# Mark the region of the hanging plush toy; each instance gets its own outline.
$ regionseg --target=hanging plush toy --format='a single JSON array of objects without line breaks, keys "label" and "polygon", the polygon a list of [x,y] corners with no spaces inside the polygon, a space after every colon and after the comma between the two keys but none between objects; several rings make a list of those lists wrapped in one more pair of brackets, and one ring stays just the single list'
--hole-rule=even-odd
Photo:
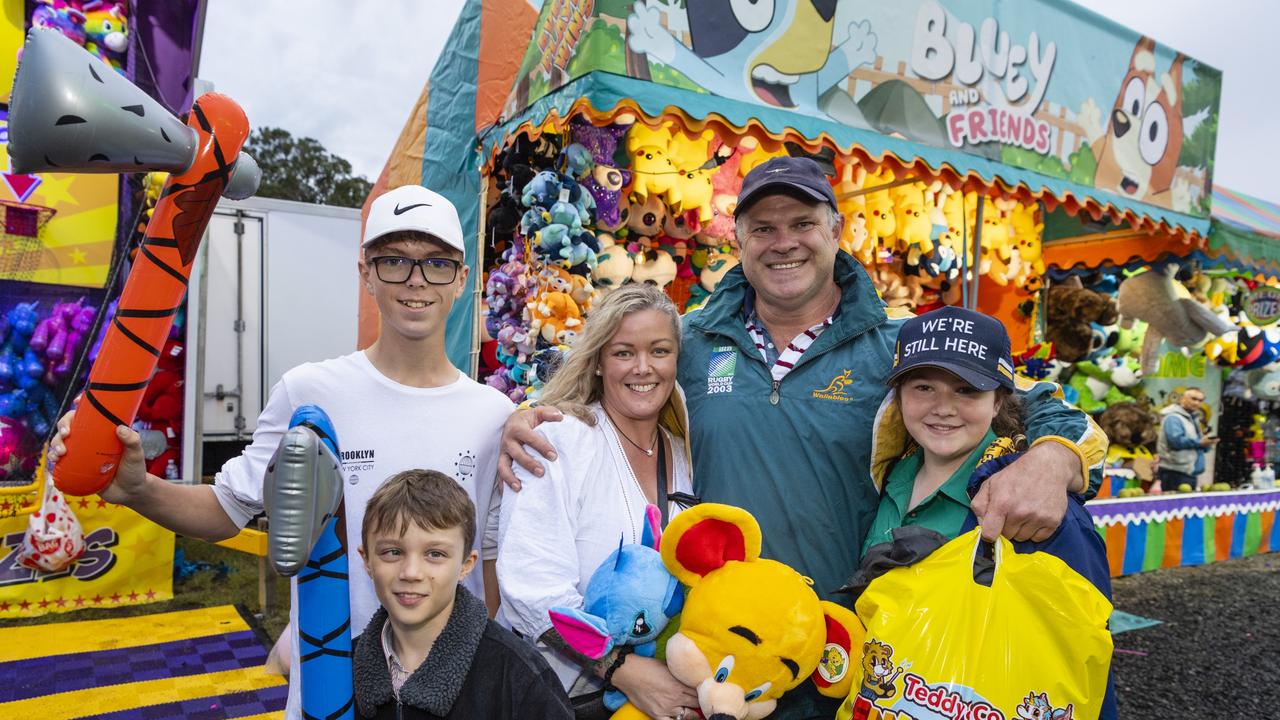
[{"label": "hanging plush toy", "polygon": [[540,336],[549,344],[571,344],[572,339],[576,337],[582,325],[581,314],[577,304],[567,292],[543,292],[527,306],[530,332]]},{"label": "hanging plush toy", "polygon": [[631,282],[631,278],[635,265],[634,261],[626,249],[615,242],[612,236],[602,234],[598,236],[601,242],[601,250],[597,257],[597,265],[592,271],[593,284],[598,290],[598,294],[602,298],[625,283]]},{"label": "hanging plush toy", "polygon": [[710,246],[717,246],[736,241],[734,213],[743,178],[739,173],[742,154],[741,149],[736,149],[713,175],[711,180],[713,190],[711,200],[712,219],[708,222],[704,222],[697,242]]},{"label": "hanging plush toy", "polygon": [[1142,369],[1149,374],[1157,370],[1160,342],[1167,340],[1171,345],[1184,348],[1194,348],[1214,336],[1218,336],[1238,328],[1220,317],[1207,307],[1193,299],[1184,286],[1172,279],[1176,268],[1169,266],[1163,270],[1153,269],[1128,278],[1121,283],[1118,295],[1119,311],[1128,325],[1134,318],[1148,323],[1142,349]]},{"label": "hanging plush toy", "polygon": [[833,189],[837,197],[838,209],[844,220],[844,224],[839,242],[841,249],[854,257],[862,264],[869,265],[873,261],[875,243],[871,241],[866,222],[866,198],[863,194],[851,195],[865,186],[866,178],[866,170],[860,164],[851,161],[840,167],[840,179]]},{"label": "hanging plush toy", "polygon": [[712,130],[705,130],[694,138],[682,132],[675,133],[668,148],[669,158],[678,171],[667,194],[667,200],[674,213],[694,212],[699,222],[710,222],[713,218],[711,202],[714,192],[712,179],[716,171],[715,167],[708,169],[704,168],[711,156],[710,145],[713,135]]},{"label": "hanging plush toy", "polygon": [[651,195],[646,198],[633,194],[630,198],[630,204],[623,212],[624,220],[633,242],[637,236],[651,238],[663,233],[668,210],[666,205],[658,195]]},{"label": "hanging plush toy", "polygon": [[[864,195],[866,208],[866,226],[869,241],[874,249],[875,262],[883,262],[891,252],[897,236],[897,230],[892,199],[887,190],[877,190]],[[886,169],[878,169],[866,176],[864,188],[878,187],[893,182],[894,178],[892,173]]]},{"label": "hanging plush toy", "polygon": [[675,260],[669,253],[661,250],[648,250],[634,255],[635,264],[631,281],[651,284],[665,291],[677,276],[678,268]]},{"label": "hanging plush toy", "polygon": [[32,27],[50,28],[59,32],[77,44],[83,46],[86,40],[85,27],[85,15],[83,11],[65,0],[36,0],[36,7],[32,10],[31,19]]},{"label": "hanging plush toy", "polygon": [[111,3],[100,0],[95,0],[84,5],[84,29],[85,35],[84,48],[120,73],[124,72],[124,58],[128,45],[128,31],[127,10],[124,4],[120,2]]},{"label": "hanging plush toy", "polygon": [[627,135],[627,147],[631,161],[632,183],[630,187],[630,194],[639,197],[641,202],[653,196],[663,196],[671,190],[675,181],[677,169],[668,154],[668,148],[672,139],[670,131],[665,128],[652,129],[642,124],[637,123],[631,127]]},{"label": "hanging plush toy", "polygon": [[[601,563],[588,582],[581,608],[553,607],[549,612],[552,624],[569,645],[587,657],[599,659],[617,646],[632,646],[636,655],[654,658],[657,648],[657,638],[683,606],[684,590],[666,568],[658,551],[661,537],[659,509],[650,504],[646,510],[641,544],[621,545]],[[628,701],[625,695],[615,689],[605,692],[604,704],[615,711]]]},{"label": "hanging plush toy", "polygon": [[685,308],[686,312],[697,308],[704,304],[727,273],[739,264],[738,258],[734,255],[726,252],[715,251],[709,254],[704,266],[699,275],[699,283],[691,289],[690,299]]},{"label": "hanging plush toy", "polygon": [[594,164],[589,174],[579,180],[581,185],[592,197],[596,206],[596,220],[598,228],[613,231],[621,227],[623,223],[620,213],[620,204],[623,188],[631,183],[631,172],[617,167],[614,159],[619,141],[627,132],[627,125],[595,126],[584,118],[574,117],[570,122],[570,137],[573,142],[587,149]]},{"label": "hanging plush toy", "polygon": [[932,234],[933,224],[925,204],[923,183],[914,183],[896,187],[888,192],[893,201],[895,224],[897,239],[897,248],[904,253],[908,269],[921,265],[922,257],[933,250]]},{"label": "hanging plush toy", "polygon": [[[840,698],[848,695],[854,675],[850,666],[850,652],[862,643],[863,629],[855,614],[838,604],[819,600],[809,581],[787,565],[760,557],[761,531],[755,519],[743,509],[705,502],[677,515],[668,526],[661,545],[662,559],[668,570],[688,588],[678,631],[666,643],[666,662],[673,677],[697,691],[702,717],[727,719],[762,718],[774,711],[779,696],[811,679],[823,695]],[[645,716],[628,704],[614,718],[640,718]]]}]

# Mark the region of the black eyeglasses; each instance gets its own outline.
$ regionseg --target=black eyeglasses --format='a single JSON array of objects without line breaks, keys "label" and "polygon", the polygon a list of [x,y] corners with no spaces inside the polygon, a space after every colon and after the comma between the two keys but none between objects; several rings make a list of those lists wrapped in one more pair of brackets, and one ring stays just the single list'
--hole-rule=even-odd
[{"label": "black eyeglasses", "polygon": [[455,281],[461,262],[455,259],[434,257],[432,258],[416,259],[400,256],[382,256],[369,259],[379,280],[393,284],[402,284],[408,282],[415,267],[420,267],[422,276],[428,284],[441,285],[451,284]]}]

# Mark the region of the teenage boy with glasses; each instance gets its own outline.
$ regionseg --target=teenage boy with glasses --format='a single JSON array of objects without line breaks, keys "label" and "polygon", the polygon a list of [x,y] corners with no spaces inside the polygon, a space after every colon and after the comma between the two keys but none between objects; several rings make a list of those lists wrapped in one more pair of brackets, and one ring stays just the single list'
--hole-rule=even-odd
[{"label": "teenage boy with glasses", "polygon": [[[494,572],[499,494],[494,491],[497,451],[501,428],[513,407],[501,392],[472,380],[449,362],[444,345],[446,319],[457,298],[465,291],[469,270],[465,263],[463,234],[455,207],[442,196],[421,186],[402,186],[373,201],[366,224],[359,270],[365,291],[373,296],[380,314],[380,335],[371,347],[336,359],[301,365],[283,374],[259,417],[251,446],[223,466],[212,485],[178,486],[146,473],[138,434],[124,425],[116,431],[126,450],[113,482],[100,493],[104,500],[125,505],[174,532],[215,541],[232,537],[253,517],[263,511],[263,476],[296,408],[311,403],[326,409],[342,442],[347,548],[359,548],[361,523],[367,501],[384,480],[402,471],[418,468],[437,470],[455,479],[467,491],[476,507],[483,573],[471,573],[464,583],[475,596],[498,603]],[[357,554],[349,553],[352,627],[363,628],[379,605],[369,577]],[[70,413],[62,419],[50,450],[53,461],[63,454],[70,425]],[[301,716],[296,672],[291,676],[289,718]],[[297,668],[295,636],[293,666]]]}]

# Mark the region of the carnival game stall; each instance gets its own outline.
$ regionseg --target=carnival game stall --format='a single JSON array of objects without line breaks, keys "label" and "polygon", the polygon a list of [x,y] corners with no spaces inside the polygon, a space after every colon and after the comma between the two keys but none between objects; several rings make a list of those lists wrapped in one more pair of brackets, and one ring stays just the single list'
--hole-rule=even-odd
[{"label": "carnival game stall", "polygon": [[[539,14],[478,0],[467,5],[379,184],[413,181],[439,186],[457,203],[486,253],[479,274],[503,265],[502,254],[532,238],[517,234],[527,211],[523,190],[534,174],[548,168],[573,180],[575,188],[593,185],[598,170],[617,197],[606,197],[605,224],[583,203],[577,220],[598,245],[614,242],[627,253],[607,253],[608,267],[629,262],[662,282],[675,266],[668,288],[679,302],[699,293],[704,258],[726,247],[716,199],[733,196],[729,166],[740,174],[771,154],[807,154],[826,164],[851,219],[842,245],[866,262],[890,305],[924,310],[940,302],[970,302],[1007,320],[1019,348],[1031,344],[1037,282],[1044,267],[1038,240],[1048,213],[1116,220],[1137,233],[1205,234],[1207,221],[1194,199],[1209,195],[1204,172],[1180,165],[1181,127],[1159,125],[1159,173],[1148,167],[1138,188],[1120,171],[1101,108],[1123,106],[1123,84],[1137,60],[1155,59],[1170,88],[1217,72],[1079,8],[1034,4],[1016,12],[992,6],[958,8],[930,1],[873,10],[837,2],[830,14],[775,14],[777,27],[757,27],[735,16],[714,17],[665,3],[546,2]],[[451,320],[449,346],[454,362],[477,368],[485,314],[473,310],[469,331]],[[569,173],[565,151],[589,126],[612,129],[615,157],[577,153]],[[586,256],[571,239],[586,236],[572,223],[548,223],[547,243],[567,237],[571,261]],[[984,64],[975,30],[989,26],[994,55]],[[1105,83],[1096,81],[1099,42],[1113,68]],[[629,152],[645,145],[661,152],[634,167]],[[587,280],[595,270],[589,261],[563,268]],[[361,344],[372,342],[373,315],[363,313]],[[742,78],[720,72],[728,63],[747,68]],[[687,227],[691,208],[710,231]],[[1170,192],[1175,171],[1188,191]],[[1215,94],[1204,115],[1216,116]],[[1087,52],[1076,37],[1091,37]]]},{"label": "carnival game stall", "polygon": [[[1062,284],[1079,277],[1088,290],[1119,299],[1119,322],[1095,328],[1094,357],[1059,369],[1080,406],[1094,409],[1113,443],[1100,496],[1088,506],[1108,544],[1112,574],[1120,575],[1158,568],[1209,563],[1275,549],[1275,493],[1277,352],[1280,291],[1277,282],[1275,205],[1217,186],[1212,199],[1212,217],[1207,237],[1181,241],[1170,237],[1145,248],[1128,244],[1131,239],[1116,234],[1093,244],[1063,241],[1078,250],[1067,255],[1055,241],[1046,242],[1046,258],[1076,260],[1073,268],[1050,267],[1050,283]],[[1203,431],[1219,437],[1196,487],[1163,488],[1151,482],[1159,459],[1153,456],[1161,406],[1167,404],[1167,394],[1191,387],[1203,390],[1206,400],[1200,414]],[[1159,309],[1179,306],[1204,319],[1179,340],[1170,341],[1177,311]],[[1121,295],[1125,282],[1132,288],[1159,287],[1149,311],[1135,311],[1134,294]],[[1164,339],[1148,346],[1145,341],[1152,328],[1140,318],[1124,328],[1125,309],[1151,320]],[[1122,357],[1131,372],[1117,371],[1107,358]],[[1154,355],[1144,367],[1143,348]]]},{"label": "carnival game stall", "polygon": [[[943,67],[928,60],[961,42],[936,25],[946,23],[963,38],[963,27],[1017,23],[1010,17],[962,18],[930,1],[883,17],[862,16],[841,4],[830,20],[831,42],[822,52],[791,61],[788,87],[749,76],[739,88],[715,70],[728,60],[706,48],[770,57],[792,56],[793,29],[781,29],[777,46],[735,49],[724,29],[684,10],[654,7],[613,15],[607,3],[587,11],[571,3],[545,3],[504,109],[510,119],[485,133],[482,175],[487,202],[483,252],[488,273],[484,334],[497,341],[492,355],[482,356],[481,375],[519,402],[537,391],[559,346],[566,346],[596,296],[628,281],[662,286],[683,309],[696,307],[737,259],[730,211],[743,174],[772,155],[807,155],[826,165],[847,221],[840,247],[864,264],[889,308],[920,313],[945,303],[974,305],[1005,320],[1022,350],[1030,341],[1044,267],[1041,240],[1046,212],[1093,219],[1108,215],[1138,233],[1200,236],[1208,226],[1194,200],[1209,191],[1202,175],[1187,167],[1183,186],[1199,177],[1201,185],[1175,199],[1169,188],[1177,164],[1171,159],[1145,193],[1108,192],[1108,135],[1086,131],[1095,96],[1081,98],[1079,113],[1068,112],[1068,98],[1045,97],[1045,88],[1024,97],[1035,78],[1009,74],[1008,67]],[[1124,49],[1132,56],[1170,57],[1166,78],[1217,73],[1134,35]],[[1019,52],[1055,53],[1057,74],[1071,67],[1056,42],[1033,33]],[[1044,120],[1054,114],[1073,123],[1073,134]],[[972,138],[982,127],[1006,133]],[[887,28],[913,28],[897,38]],[[1076,23],[1098,19],[1067,14]],[[1172,159],[1178,148],[1161,148]]]},{"label": "carnival game stall", "polygon": [[[54,423],[81,389],[115,313],[115,303],[164,178],[154,176],[16,171],[8,153],[9,100],[20,50],[30,28],[50,28],[90,53],[102,71],[124,77],[167,111],[178,115],[191,108],[193,60],[198,42],[199,0],[38,1],[6,2],[0,29],[0,76],[4,83],[0,117],[6,128],[0,140],[6,172],[0,175],[0,211],[5,221],[0,263],[0,479],[0,619],[167,599],[172,596],[173,535],[129,511],[94,498],[58,498],[42,467],[42,451],[55,430]],[[183,348],[176,338],[157,349],[166,361],[146,389],[135,427],[144,433],[150,468],[158,475],[176,477],[180,456]],[[33,510],[54,508],[60,526],[70,527],[58,560],[18,562]]]},{"label": "carnival game stall", "polygon": [[[804,155],[825,165],[847,222],[840,247],[864,264],[886,303],[897,312],[921,312],[946,303],[972,305],[1005,321],[1026,374],[1058,378],[1097,415],[1159,385],[1156,399],[1206,373],[1182,348],[1201,346],[1210,336],[1186,342],[1170,328],[1145,347],[1140,318],[1119,328],[1120,285],[1138,270],[1156,271],[1127,287],[1140,306],[1206,281],[1201,257],[1208,237],[1220,72],[1073,5],[916,2],[874,7],[839,1],[828,13],[799,2],[795,12],[753,17],[664,3],[546,1],[537,15],[478,0],[468,3],[378,185],[383,188],[416,181],[440,189],[456,203],[473,238],[473,304],[450,318],[447,342],[451,359],[520,403],[535,394],[599,296],[628,281],[658,284],[686,311],[696,307],[737,259],[731,206],[744,173],[772,155]],[[1135,456],[1156,423],[1149,409],[1112,428]],[[1134,474],[1134,457],[1115,457],[1104,498]],[[1104,360],[1106,381],[1065,366]],[[376,319],[369,309],[362,317],[361,344],[371,342]],[[1182,258],[1177,268],[1153,262]]]}]

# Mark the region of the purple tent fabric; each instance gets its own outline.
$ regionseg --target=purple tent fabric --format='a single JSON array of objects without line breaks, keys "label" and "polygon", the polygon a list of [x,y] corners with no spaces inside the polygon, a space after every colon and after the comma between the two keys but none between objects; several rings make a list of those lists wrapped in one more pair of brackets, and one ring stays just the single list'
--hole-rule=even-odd
[{"label": "purple tent fabric", "polygon": [[134,0],[131,20],[130,45],[127,63],[127,75],[142,89],[177,116],[189,111],[193,98],[194,61],[199,52],[202,12],[202,0]]}]

